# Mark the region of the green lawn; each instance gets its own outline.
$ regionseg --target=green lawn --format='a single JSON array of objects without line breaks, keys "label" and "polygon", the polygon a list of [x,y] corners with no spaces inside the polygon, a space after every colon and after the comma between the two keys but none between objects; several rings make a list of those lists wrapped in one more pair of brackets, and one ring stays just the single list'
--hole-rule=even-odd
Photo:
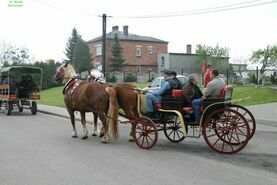
[{"label": "green lawn", "polygon": [[[267,88],[259,87],[234,87],[233,98],[234,99],[239,99],[248,97],[252,97],[250,98],[239,103],[239,104],[244,106],[249,105],[263,104],[264,103],[277,102],[277,90]],[[62,93],[63,87],[55,87],[57,88],[53,88],[42,91],[41,96],[41,100],[37,102],[40,104],[59,106],[63,107],[64,105],[63,97]],[[137,86],[141,88],[147,86],[147,82],[142,84],[137,84]]]}]

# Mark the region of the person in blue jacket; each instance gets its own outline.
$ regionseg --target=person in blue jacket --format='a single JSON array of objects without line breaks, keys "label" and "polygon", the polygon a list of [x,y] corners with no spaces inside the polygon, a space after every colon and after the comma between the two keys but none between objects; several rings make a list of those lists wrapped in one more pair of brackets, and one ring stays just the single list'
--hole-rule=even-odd
[{"label": "person in blue jacket", "polygon": [[154,106],[159,103],[161,102],[161,98],[171,96],[172,90],[178,88],[178,85],[172,76],[172,71],[166,70],[164,72],[164,77],[165,81],[162,83],[160,88],[152,92],[146,94],[146,112],[144,115],[150,118],[157,118],[157,117],[154,111]]}]

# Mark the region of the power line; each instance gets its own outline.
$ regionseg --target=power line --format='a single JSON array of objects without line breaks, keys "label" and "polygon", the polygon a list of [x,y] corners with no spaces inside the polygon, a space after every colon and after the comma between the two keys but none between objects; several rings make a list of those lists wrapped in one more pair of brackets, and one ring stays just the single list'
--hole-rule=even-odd
[{"label": "power line", "polygon": [[239,9],[248,8],[258,6],[275,3],[277,2],[277,0],[262,2],[253,4],[254,2],[258,2],[262,0],[254,0],[256,1],[252,1],[237,3],[228,5],[213,7],[209,8],[192,10],[188,11],[179,12],[164,14],[149,15],[143,16],[112,16],[115,18],[126,18],[143,19],[148,18],[146,19],[155,18],[160,18],[175,17],[182,16],[197,15],[211,13],[227,11]]},{"label": "power line", "polygon": [[[129,16],[108,16],[111,17],[115,18],[136,19],[144,19],[159,18],[163,18],[178,17],[183,16],[198,15],[211,13],[227,11],[241,9],[259,6],[275,3],[277,2],[277,0],[266,1],[262,0],[251,0],[253,1],[248,1],[237,3],[229,4],[225,5],[199,9],[185,11],[179,12],[168,13],[151,15],[147,15]],[[45,6],[46,6],[60,10],[73,12],[73,10],[68,9],[58,6],[50,4],[41,0],[32,0],[34,1]],[[87,13],[89,12],[79,12],[79,14],[88,16],[99,17],[103,17],[98,15]]]}]

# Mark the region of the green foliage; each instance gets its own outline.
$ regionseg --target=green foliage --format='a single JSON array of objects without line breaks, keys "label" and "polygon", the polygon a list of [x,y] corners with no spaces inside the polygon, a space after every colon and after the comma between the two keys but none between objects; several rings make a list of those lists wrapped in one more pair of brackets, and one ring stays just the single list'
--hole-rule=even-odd
[{"label": "green foliage", "polygon": [[257,84],[255,83],[257,83],[257,79],[254,73],[248,73],[249,81],[251,83]]},{"label": "green foliage", "polygon": [[3,43],[2,45],[3,45],[0,50],[0,66],[3,65],[8,65],[13,63],[22,64],[26,63],[30,61],[29,54],[29,52],[27,48],[23,47],[14,46],[9,44],[7,45]]},{"label": "green foliage", "polygon": [[211,64],[213,68],[215,68],[219,70],[220,72],[224,72],[229,66],[228,62],[229,60],[229,49],[226,47],[221,47],[218,45],[216,45],[216,47],[209,46],[198,44],[196,47],[196,54],[198,55],[198,59],[197,60],[200,65],[204,63],[205,64]]},{"label": "green foliage", "polygon": [[106,80],[109,84],[109,82],[112,83],[116,83],[117,79],[117,78],[113,73],[106,76]]},{"label": "green foliage", "polygon": [[277,85],[277,76],[276,75],[272,75],[271,73],[270,80],[272,83],[273,84]]},{"label": "green foliage", "polygon": [[261,49],[259,49],[255,51],[254,50],[250,59],[251,60],[253,64],[261,64],[262,66],[260,70],[260,74],[263,75],[263,74],[268,68],[273,67],[277,67],[277,45],[272,45],[274,46],[267,46],[267,48]]},{"label": "green foliage", "polygon": [[84,71],[89,71],[91,68],[90,64],[92,59],[91,56],[88,45],[87,45],[85,41],[84,41],[80,38],[77,43],[74,49],[73,60],[73,64],[77,73],[80,73]]},{"label": "green foliage", "polygon": [[75,46],[76,46],[79,39],[81,39],[81,37],[75,28],[73,28],[71,37],[68,38],[68,42],[67,42],[65,50],[65,54],[67,57],[66,63],[67,62],[71,63],[73,62],[74,50]]},{"label": "green foliage", "polygon": [[121,46],[120,45],[119,40],[117,34],[116,34],[114,38],[114,44],[112,48],[112,54],[113,58],[111,58],[112,63],[111,66],[115,69],[113,70],[118,71],[123,67],[123,63],[126,61],[122,58],[122,54],[123,50]]},{"label": "green foliage", "polygon": [[130,73],[127,73],[125,76],[124,82],[136,82],[137,81],[136,76]]}]

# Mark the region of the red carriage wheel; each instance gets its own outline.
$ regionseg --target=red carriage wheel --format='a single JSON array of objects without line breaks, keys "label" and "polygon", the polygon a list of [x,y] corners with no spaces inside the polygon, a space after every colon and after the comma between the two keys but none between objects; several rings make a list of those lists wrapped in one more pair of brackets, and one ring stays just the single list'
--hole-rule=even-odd
[{"label": "red carriage wheel", "polygon": [[[185,139],[183,131],[182,132],[181,122],[178,115],[176,114],[171,114],[166,117],[165,120],[167,120],[164,127],[164,133],[167,139],[171,141],[172,142],[177,143],[183,141]],[[186,133],[188,129],[187,130],[187,125],[186,128]]]},{"label": "red carriage wheel", "polygon": [[137,145],[141,148],[145,149],[149,149],[153,147],[156,143],[158,138],[158,134],[156,126],[153,122],[153,121],[148,118],[144,117],[140,117],[140,118],[135,119],[133,124],[132,131],[134,140]]},{"label": "red carriage wheel", "polygon": [[240,113],[247,121],[249,125],[250,131],[249,141],[252,138],[255,132],[256,128],[256,122],[254,117],[250,111],[244,107],[239,105],[232,105],[228,108],[230,108]]},{"label": "red carriage wheel", "polygon": [[228,154],[232,154],[240,151],[246,146],[249,139],[250,133],[250,129],[248,124],[245,118],[238,112],[234,110],[226,108],[222,108],[224,109],[219,109],[212,112],[209,115],[205,120],[203,131],[204,138],[209,147],[214,150],[220,153]]}]

